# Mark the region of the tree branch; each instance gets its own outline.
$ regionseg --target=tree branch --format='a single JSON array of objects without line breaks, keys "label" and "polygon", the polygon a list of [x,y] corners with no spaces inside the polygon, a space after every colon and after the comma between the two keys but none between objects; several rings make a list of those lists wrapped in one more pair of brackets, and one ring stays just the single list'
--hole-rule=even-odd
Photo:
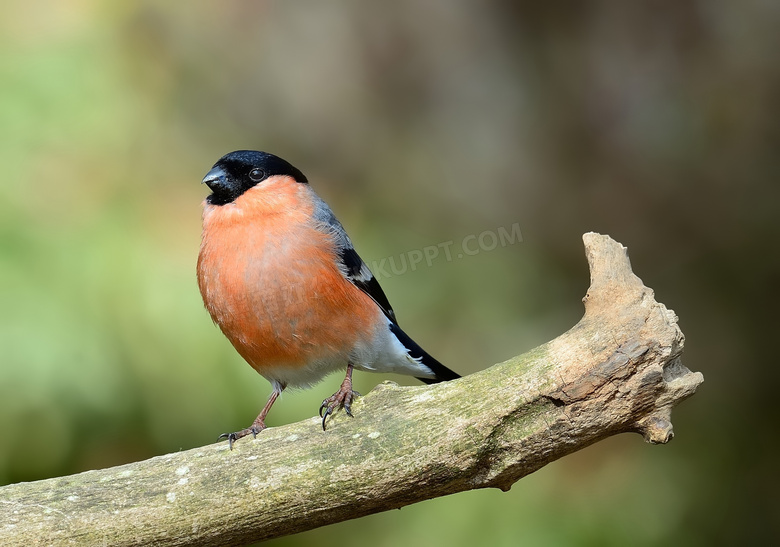
[{"label": "tree branch", "polygon": [[400,387],[387,381],[353,404],[354,420],[339,413],[324,433],[316,418],[264,431],[255,440],[244,439],[230,452],[225,442],[117,467],[0,488],[0,545],[85,544],[184,546],[195,545],[237,545],[299,532],[465,490],[494,486],[507,491],[516,480],[563,456],[619,432],[636,431],[652,443],[665,443],[673,437],[670,413],[673,406],[694,393],[704,377],[685,368],[680,361],[684,339],[673,312],[655,301],[653,294],[632,272],[625,248],[606,236],[590,233],[583,236],[591,272],[591,286],[584,299],[585,315],[579,323],[561,336],[529,352],[459,380],[430,386]]}]

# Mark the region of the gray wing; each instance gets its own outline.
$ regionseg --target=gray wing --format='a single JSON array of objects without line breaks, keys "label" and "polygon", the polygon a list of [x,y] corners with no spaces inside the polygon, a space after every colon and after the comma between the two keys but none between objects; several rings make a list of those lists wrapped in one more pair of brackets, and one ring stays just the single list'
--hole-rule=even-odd
[{"label": "gray wing", "polygon": [[379,307],[387,318],[394,324],[398,324],[393,310],[383,290],[369,268],[356,252],[348,235],[327,204],[315,194],[315,205],[314,216],[315,220],[320,226],[322,230],[332,235],[336,243],[340,270],[348,280],[370,297]]}]

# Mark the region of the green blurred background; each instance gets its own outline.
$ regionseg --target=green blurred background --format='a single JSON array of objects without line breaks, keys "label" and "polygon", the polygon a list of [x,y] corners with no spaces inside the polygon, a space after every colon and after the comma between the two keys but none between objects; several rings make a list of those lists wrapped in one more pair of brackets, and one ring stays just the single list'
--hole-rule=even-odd
[{"label": "green blurred background", "polygon": [[[257,413],[271,388],[232,349],[203,311],[194,276],[200,231],[201,178],[219,156],[236,148],[273,151],[302,169],[343,222],[368,262],[518,223],[524,241],[381,280],[406,330],[431,352],[460,373],[470,373],[536,346],[569,328],[581,317],[588,276],[580,235],[589,229],[609,234],[628,247],[635,271],[678,316],[687,340],[684,363],[707,379],[698,393],[674,412],[675,441],[653,448],[635,434],[612,438],[546,467],[510,490],[469,492],[275,541],[274,545],[562,545],[661,545],[766,544],[778,539],[776,391],[778,368],[771,340],[777,331],[780,134],[780,3],[768,1],[553,2],[493,1],[364,2],[360,1],[6,1],[0,13],[0,484],[39,479],[128,462],[215,442],[217,434],[245,426]],[[272,426],[310,417],[342,379],[334,375],[312,390],[285,394],[269,418]],[[365,393],[386,377],[357,373],[357,389]]]}]

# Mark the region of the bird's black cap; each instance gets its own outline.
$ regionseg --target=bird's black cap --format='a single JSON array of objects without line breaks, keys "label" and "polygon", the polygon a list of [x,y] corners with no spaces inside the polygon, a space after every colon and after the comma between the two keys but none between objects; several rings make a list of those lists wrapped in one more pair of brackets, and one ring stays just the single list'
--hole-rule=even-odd
[{"label": "bird's black cap", "polygon": [[286,175],[301,183],[308,183],[307,179],[302,172],[286,161],[274,155],[261,151],[239,150],[227,154],[214,164],[213,168],[208,172],[202,181],[213,191],[207,198],[207,202],[214,205],[223,205],[232,202],[249,189],[262,182],[269,177],[276,175]]}]

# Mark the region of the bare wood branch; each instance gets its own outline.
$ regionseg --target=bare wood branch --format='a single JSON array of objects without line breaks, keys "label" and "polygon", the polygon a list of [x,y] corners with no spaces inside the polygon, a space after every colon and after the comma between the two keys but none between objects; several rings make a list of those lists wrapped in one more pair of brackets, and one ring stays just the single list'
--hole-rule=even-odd
[{"label": "bare wood branch", "polygon": [[264,431],[256,440],[242,439],[231,452],[224,442],[118,467],[0,488],[0,545],[236,545],[286,535],[460,491],[491,486],[507,490],[518,479],[563,456],[616,433],[636,431],[652,443],[664,443],[672,438],[671,408],[695,392],[704,377],[685,368],[680,360],[684,339],[673,312],[654,300],[654,294],[632,272],[625,248],[606,236],[590,233],[583,236],[591,272],[591,286],[584,299],[585,315],[575,327],[552,341],[515,358],[459,380],[430,386],[402,387],[385,382],[354,404],[355,419],[338,414],[325,433],[316,418]]}]

